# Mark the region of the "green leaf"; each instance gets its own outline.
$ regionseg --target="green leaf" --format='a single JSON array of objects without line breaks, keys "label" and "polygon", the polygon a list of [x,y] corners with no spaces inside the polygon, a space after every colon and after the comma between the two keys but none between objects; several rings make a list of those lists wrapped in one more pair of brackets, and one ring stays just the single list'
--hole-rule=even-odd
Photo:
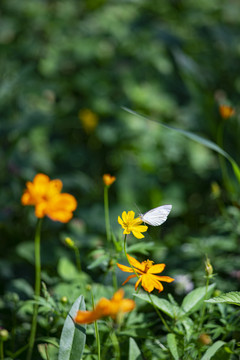
[{"label": "green leaf", "polygon": [[76,315],[78,310],[85,311],[85,306],[84,297],[81,295],[74,303],[65,321],[62,332],[60,340],[60,347],[59,351],[58,360],[80,360],[85,346],[86,338],[86,325],[81,325],[75,324],[73,320]]},{"label": "green leaf", "polygon": [[212,345],[210,346],[201,359],[202,360],[210,360],[215,353],[226,343],[222,341],[218,341],[216,342]]},{"label": "green leaf", "polygon": [[154,246],[154,242],[141,242],[128,246],[128,253],[136,253],[136,252],[140,253],[144,255],[148,255],[150,251],[151,250],[152,250]]},{"label": "green leaf", "polygon": [[79,275],[79,273],[76,267],[69,259],[65,257],[61,257],[58,263],[57,269],[58,271],[59,276],[63,279],[68,281],[69,280],[76,279]]},{"label": "green leaf", "polygon": [[213,142],[200,136],[188,131],[173,127],[160,122],[152,119],[149,119],[125,107],[123,107],[124,110],[143,119],[147,120],[151,120],[156,122],[160,125],[168,129],[173,130],[196,142],[197,142],[210,149],[213,150],[226,158],[231,164],[236,177],[239,183],[240,181],[240,169],[235,160],[225,151],[216,144]]},{"label": "green leaf", "polygon": [[193,312],[198,310],[205,298],[209,297],[214,289],[215,285],[216,284],[209,285],[208,290],[206,294],[206,287],[202,287],[195,289],[186,295],[182,303],[182,310],[186,313],[188,313]]},{"label": "green leaf", "polygon": [[223,294],[217,297],[212,298],[208,300],[206,300],[206,302],[213,303],[225,303],[232,304],[240,306],[240,292],[228,292],[230,293]]},{"label": "green leaf", "polygon": [[177,347],[177,344],[175,334],[171,333],[170,332],[167,336],[167,343],[170,351],[174,359],[174,360],[178,360],[179,358]]},{"label": "green leaf", "polygon": [[[151,295],[153,302],[156,306],[159,309],[164,313],[170,317],[173,318],[177,318],[180,313],[181,315],[181,310],[177,305],[173,304],[171,304],[168,300],[164,299],[162,299],[154,295]],[[151,304],[151,300],[150,300],[148,295],[146,294],[134,294],[134,296]]]},{"label": "green leaf", "polygon": [[130,337],[129,342],[129,355],[128,359],[131,360],[141,360],[142,358],[141,353],[139,349],[137,344],[134,339]]}]

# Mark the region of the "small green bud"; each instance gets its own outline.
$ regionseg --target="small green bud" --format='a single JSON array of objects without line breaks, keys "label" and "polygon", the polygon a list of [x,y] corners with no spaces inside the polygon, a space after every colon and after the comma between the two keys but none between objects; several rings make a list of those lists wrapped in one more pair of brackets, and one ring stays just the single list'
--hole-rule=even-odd
[{"label": "small green bud", "polygon": [[73,249],[75,248],[75,244],[73,240],[69,237],[66,237],[64,241],[66,245]]},{"label": "small green bud", "polygon": [[61,299],[61,302],[62,304],[66,304],[68,302],[68,298],[65,296],[64,295]]},{"label": "small green bud", "polygon": [[88,284],[87,286],[86,284],[86,289],[87,291],[91,291],[91,287],[92,288],[90,284]]},{"label": "small green bud", "polygon": [[213,268],[211,264],[209,259],[207,258],[205,262],[205,271],[207,276],[211,276],[213,273]]},{"label": "small green bud", "polygon": [[7,341],[9,337],[9,332],[5,329],[0,329],[0,340],[3,341]]}]

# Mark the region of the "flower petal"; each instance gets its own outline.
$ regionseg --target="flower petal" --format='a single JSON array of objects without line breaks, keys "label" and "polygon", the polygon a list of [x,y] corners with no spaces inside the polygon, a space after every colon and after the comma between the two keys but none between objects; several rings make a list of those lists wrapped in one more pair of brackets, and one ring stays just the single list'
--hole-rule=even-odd
[{"label": "flower petal", "polygon": [[143,276],[142,274],[142,285],[145,290],[149,292],[152,292],[155,286],[155,282],[152,280],[151,275],[144,274]]},{"label": "flower petal", "polygon": [[142,263],[141,263],[134,258],[128,254],[127,253],[128,259],[129,261],[132,266],[142,271],[146,270],[145,269],[145,265]]},{"label": "flower petal", "polygon": [[126,284],[130,279],[136,277],[136,275],[134,274],[129,276],[128,276],[126,280],[122,283],[122,286]]},{"label": "flower petal", "polygon": [[175,279],[172,278],[168,276],[162,276],[152,275],[153,277],[160,281],[162,281],[170,283],[174,281]]},{"label": "flower petal", "polygon": [[135,291],[136,291],[139,285],[139,284],[142,280],[142,276],[141,275],[135,284]]},{"label": "flower petal", "polygon": [[155,274],[160,273],[163,271],[166,265],[164,264],[156,264],[154,265],[148,269],[147,273]]},{"label": "flower petal", "polygon": [[133,271],[134,270],[130,267],[117,263],[118,268],[125,272],[129,272],[132,273]]}]

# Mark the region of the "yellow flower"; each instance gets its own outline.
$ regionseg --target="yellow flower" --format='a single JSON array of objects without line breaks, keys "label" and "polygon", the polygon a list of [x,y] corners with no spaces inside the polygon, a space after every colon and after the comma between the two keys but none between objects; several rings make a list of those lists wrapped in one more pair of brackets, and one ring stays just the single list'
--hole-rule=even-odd
[{"label": "yellow flower", "polygon": [[118,222],[122,227],[124,230],[123,234],[130,234],[132,231],[132,233],[135,237],[139,239],[144,238],[144,235],[140,234],[143,232],[147,231],[148,227],[144,225],[139,225],[143,222],[139,217],[135,218],[134,219],[135,213],[132,211],[128,211],[128,213],[127,214],[125,210],[122,214],[122,220],[120,216],[118,216]]},{"label": "yellow flower", "polygon": [[99,120],[97,115],[89,109],[83,109],[79,111],[78,115],[79,119],[81,122],[84,129],[87,133],[93,132],[97,125]]},{"label": "yellow flower", "polygon": [[[160,292],[164,289],[160,281],[164,281],[169,283],[175,280],[170,277],[166,276],[162,276],[154,275],[162,272],[165,268],[165,264],[157,264],[153,265],[155,262],[148,260],[140,263],[134,258],[129,255],[127,255],[130,263],[133,267],[135,271],[139,276],[139,277],[135,285],[135,289],[136,291],[140,282],[142,286],[147,292],[152,292],[155,287]],[[117,265],[122,271],[132,273],[134,272],[132,268],[127,266],[123,265],[117,263]],[[123,285],[127,282],[132,278],[136,277],[136,273],[128,277],[122,285]]]},{"label": "yellow flower", "polygon": [[234,115],[235,114],[235,110],[230,106],[226,105],[220,105],[219,107],[219,111],[221,116],[223,119],[227,119]]},{"label": "yellow flower", "polygon": [[81,324],[86,324],[91,323],[103,317],[108,316],[114,319],[126,312],[132,311],[135,306],[135,302],[130,299],[123,299],[124,293],[123,289],[119,289],[113,296],[111,300],[104,298],[100,299],[100,300],[96,306],[92,311],[78,311],[75,318],[75,322]]},{"label": "yellow flower", "polygon": [[59,179],[54,180],[50,180],[48,176],[43,174],[37,174],[32,182],[27,181],[26,186],[27,188],[24,192],[21,198],[22,205],[35,205],[35,214],[37,218],[42,218],[46,215],[51,219],[55,221],[59,221],[65,223],[69,221],[73,216],[72,212],[76,209],[77,205],[77,201],[72,195],[65,193],[60,193],[62,189],[62,183]]},{"label": "yellow flower", "polygon": [[115,176],[111,176],[110,174],[104,174],[103,177],[103,181],[106,186],[108,186],[112,185],[113,182],[115,182],[116,178]]}]

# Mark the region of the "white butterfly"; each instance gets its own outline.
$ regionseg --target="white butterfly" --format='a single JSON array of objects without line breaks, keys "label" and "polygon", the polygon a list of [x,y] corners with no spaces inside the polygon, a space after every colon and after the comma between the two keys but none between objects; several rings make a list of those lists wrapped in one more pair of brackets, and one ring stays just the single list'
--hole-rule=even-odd
[{"label": "white butterfly", "polygon": [[167,219],[167,217],[170,212],[172,208],[172,205],[163,205],[150,210],[147,212],[143,214],[139,214],[139,216],[142,220],[145,223],[154,226],[158,226],[165,222]]}]

